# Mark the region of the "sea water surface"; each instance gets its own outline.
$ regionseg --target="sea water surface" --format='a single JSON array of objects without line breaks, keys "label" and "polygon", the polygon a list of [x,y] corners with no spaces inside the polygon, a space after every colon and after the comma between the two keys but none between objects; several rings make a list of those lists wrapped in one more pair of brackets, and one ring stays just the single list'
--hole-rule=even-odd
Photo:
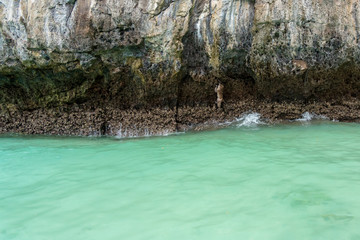
[{"label": "sea water surface", "polygon": [[360,239],[360,124],[336,123],[328,121],[300,122],[282,125],[248,125],[238,124],[225,129],[160,137],[130,139],[4,136],[0,137],[0,240],[50,240],[169,239],[173,240],[180,239],[260,239]]}]

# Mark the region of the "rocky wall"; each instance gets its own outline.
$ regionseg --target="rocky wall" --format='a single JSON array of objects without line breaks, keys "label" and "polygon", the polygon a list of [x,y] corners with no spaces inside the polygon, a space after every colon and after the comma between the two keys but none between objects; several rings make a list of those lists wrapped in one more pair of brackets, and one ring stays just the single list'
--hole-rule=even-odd
[{"label": "rocky wall", "polygon": [[[279,101],[283,100],[292,101],[327,100],[346,96],[358,97],[360,88],[360,74],[359,70],[360,54],[360,2],[356,0],[255,0],[82,0],[0,0],[0,105],[2,110],[20,109],[27,110],[77,104],[88,104],[95,107],[110,106],[121,109],[156,107],[168,107],[172,109],[179,106],[212,105],[217,98],[213,88],[220,81],[225,85],[224,97],[227,102],[241,100],[251,97]],[[295,58],[305,61],[308,67],[306,71],[295,71],[292,62]]]}]

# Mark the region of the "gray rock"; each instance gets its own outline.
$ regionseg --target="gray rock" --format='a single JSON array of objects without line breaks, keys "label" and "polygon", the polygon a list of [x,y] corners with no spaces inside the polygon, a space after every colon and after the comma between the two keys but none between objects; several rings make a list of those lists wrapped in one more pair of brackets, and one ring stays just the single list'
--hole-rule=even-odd
[{"label": "gray rock", "polygon": [[[134,107],[209,104],[214,102],[213,88],[219,80],[226,85],[225,99],[235,100],[244,98],[248,95],[276,100],[292,100],[325,99],[347,96],[357,96],[360,88],[359,76],[360,47],[360,4],[358,0],[343,1],[339,0],[329,1],[296,0],[292,1],[268,0],[223,0],[219,1],[203,0],[101,0],[0,0],[0,101],[1,105],[14,104],[23,109],[30,109],[76,103],[111,104],[124,108]],[[295,59],[304,60],[309,67],[305,74],[293,74],[291,61]]]}]

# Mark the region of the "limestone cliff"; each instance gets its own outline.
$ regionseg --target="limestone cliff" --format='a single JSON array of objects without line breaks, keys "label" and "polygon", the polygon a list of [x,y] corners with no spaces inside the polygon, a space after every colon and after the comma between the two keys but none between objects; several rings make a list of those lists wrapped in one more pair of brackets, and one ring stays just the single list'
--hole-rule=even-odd
[{"label": "limestone cliff", "polygon": [[[0,105],[2,109],[16,108],[34,109],[91,102],[95,105],[113,105],[119,108],[142,108],[148,106],[166,106],[172,108],[180,105],[213,104],[216,98],[214,87],[219,80],[225,85],[225,101],[244,99],[250,96],[274,100],[295,100],[328,99],[346,96],[358,97],[360,87],[360,0],[354,0],[151,0],[0,0]],[[305,72],[293,71],[292,59],[304,60],[309,67]]]}]

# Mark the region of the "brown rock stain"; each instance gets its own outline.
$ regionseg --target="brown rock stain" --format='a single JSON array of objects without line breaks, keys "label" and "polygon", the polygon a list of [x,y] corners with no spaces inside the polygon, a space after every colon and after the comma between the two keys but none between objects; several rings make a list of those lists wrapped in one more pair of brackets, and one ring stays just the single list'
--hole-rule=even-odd
[{"label": "brown rock stain", "polygon": [[75,10],[73,13],[75,18],[74,20],[75,26],[74,31],[77,36],[87,36],[91,30],[90,19],[90,7],[91,1],[87,0],[77,0],[76,3]]}]

